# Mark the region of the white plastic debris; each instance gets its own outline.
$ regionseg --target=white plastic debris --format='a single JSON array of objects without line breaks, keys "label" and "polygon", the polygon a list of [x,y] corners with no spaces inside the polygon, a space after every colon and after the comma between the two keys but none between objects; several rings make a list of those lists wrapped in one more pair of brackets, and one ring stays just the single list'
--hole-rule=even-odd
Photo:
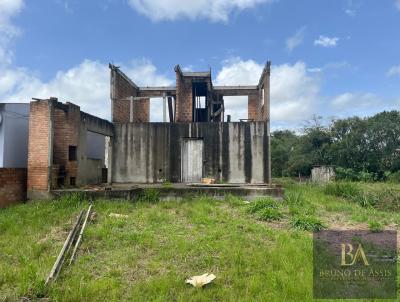
[{"label": "white plastic debris", "polygon": [[115,213],[111,213],[110,212],[109,217],[120,218],[128,218],[129,216],[127,215]]},{"label": "white plastic debris", "polygon": [[207,284],[211,283],[217,277],[213,274],[211,274],[205,273],[205,274],[198,276],[194,276],[189,279],[186,280],[186,283],[189,284],[193,285],[193,286],[198,288],[202,287]]}]

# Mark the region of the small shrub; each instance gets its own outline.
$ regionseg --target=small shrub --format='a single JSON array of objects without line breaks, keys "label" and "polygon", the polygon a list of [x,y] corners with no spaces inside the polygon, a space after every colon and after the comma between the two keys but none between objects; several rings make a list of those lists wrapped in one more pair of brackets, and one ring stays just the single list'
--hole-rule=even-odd
[{"label": "small shrub", "polygon": [[368,182],[375,181],[378,179],[378,175],[375,173],[370,172],[366,171],[356,171],[350,168],[346,168],[338,167],[335,169],[336,173],[336,179],[338,180],[353,181],[361,181]]},{"label": "small shrub", "polygon": [[334,183],[329,183],[325,186],[324,191],[325,194],[336,196],[338,197],[351,198],[357,195],[359,195],[361,190],[357,184],[349,182],[332,182]]},{"label": "small shrub", "polygon": [[265,221],[269,221],[280,220],[283,215],[282,214],[278,209],[274,208],[264,208],[259,212],[258,217],[261,220]]},{"label": "small shrub", "polygon": [[298,216],[293,218],[291,223],[292,227],[302,230],[315,232],[313,231],[318,231],[322,230],[326,228],[322,221],[317,218],[314,216],[309,215],[305,215],[303,216]]},{"label": "small shrub", "polygon": [[357,174],[353,169],[349,168],[336,167],[335,172],[336,176],[335,174],[336,181],[337,180],[355,181],[358,180]]},{"label": "small shrub", "polygon": [[284,197],[284,201],[288,204],[290,205],[297,206],[304,205],[305,202],[302,194],[300,193],[302,192],[292,192],[288,191],[290,192],[285,193]]},{"label": "small shrub", "polygon": [[60,196],[59,200],[63,206],[68,207],[73,206],[77,206],[84,202],[86,198],[85,199],[85,194],[81,192],[72,192],[74,193],[67,194]]},{"label": "small shrub", "polygon": [[386,174],[386,178],[388,182],[395,183],[400,183],[400,171],[396,171],[398,172],[390,173],[390,172]]},{"label": "small shrub", "polygon": [[380,222],[374,221],[370,221],[369,224],[369,230],[375,233],[382,232],[383,230],[383,226]]},{"label": "small shrub", "polygon": [[166,181],[162,183],[162,187],[165,188],[172,188],[173,186],[171,182],[167,181]]},{"label": "small shrub", "polygon": [[138,201],[143,202],[151,203],[155,203],[160,201],[160,194],[158,190],[150,188],[146,188],[139,194]]},{"label": "small shrub", "polygon": [[267,208],[276,208],[277,206],[276,202],[274,199],[270,198],[260,198],[251,203],[247,209],[247,212],[250,213],[256,213]]},{"label": "small shrub", "polygon": [[376,205],[377,204],[377,200],[375,196],[371,193],[361,192],[360,193],[352,197],[351,200],[359,204],[360,206],[365,207],[372,207]]}]

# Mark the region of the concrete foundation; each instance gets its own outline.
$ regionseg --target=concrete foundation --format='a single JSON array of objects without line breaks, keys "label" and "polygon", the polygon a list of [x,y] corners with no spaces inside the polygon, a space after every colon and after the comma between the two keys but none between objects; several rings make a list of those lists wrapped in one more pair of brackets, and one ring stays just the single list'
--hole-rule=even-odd
[{"label": "concrete foundation", "polygon": [[156,191],[160,200],[177,200],[194,197],[203,196],[209,196],[218,199],[223,199],[228,195],[233,195],[248,200],[252,200],[263,197],[268,196],[275,198],[281,199],[283,195],[283,188],[279,186],[268,186],[244,185],[238,184],[234,186],[203,186],[199,185],[193,186],[182,184],[174,184],[167,187],[161,184],[120,184],[111,186],[92,189],[79,189],[57,190],[51,191],[51,198],[57,198],[74,194],[82,194],[87,200],[105,199],[107,200],[112,199],[129,200],[136,201],[149,190]]}]

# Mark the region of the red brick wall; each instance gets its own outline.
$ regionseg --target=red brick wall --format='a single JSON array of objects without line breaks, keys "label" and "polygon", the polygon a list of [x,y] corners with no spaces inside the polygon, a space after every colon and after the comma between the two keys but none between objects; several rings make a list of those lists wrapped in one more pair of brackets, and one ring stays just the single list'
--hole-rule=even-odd
[{"label": "red brick wall", "polygon": [[70,177],[77,177],[78,161],[69,161],[69,146],[78,146],[79,142],[80,122],[80,107],[70,103],[65,104],[67,105],[60,105],[55,107],[54,114],[54,133],[53,156],[53,163],[57,166],[51,171],[56,175],[52,175],[53,179],[52,188],[57,188],[57,175],[59,171],[59,167],[65,167],[66,172],[65,185],[69,185]]},{"label": "red brick wall", "polygon": [[176,75],[176,94],[177,92],[176,99],[176,122],[192,122],[192,80],[183,78],[177,70]]},{"label": "red brick wall", "polygon": [[[138,93],[136,88],[121,74],[121,72],[111,68],[112,88],[111,86],[112,92],[112,121],[115,122],[125,123],[130,122],[130,101],[126,99],[132,96],[136,97]],[[150,99],[134,100],[133,117],[133,122],[149,122],[150,118]]]},{"label": "red brick wall", "polygon": [[249,95],[248,98],[248,119],[253,119],[251,120],[257,121],[260,108],[259,107],[259,96],[257,95]]},{"label": "red brick wall", "polygon": [[27,169],[21,168],[16,169],[10,168],[0,168],[0,208],[19,202],[26,200],[27,178]]},{"label": "red brick wall", "polygon": [[51,153],[49,145],[52,134],[50,129],[51,127],[51,107],[49,101],[35,101],[30,103],[29,133],[28,156],[28,177],[27,186],[29,190],[47,191],[49,183],[49,167],[51,163],[49,161]]}]

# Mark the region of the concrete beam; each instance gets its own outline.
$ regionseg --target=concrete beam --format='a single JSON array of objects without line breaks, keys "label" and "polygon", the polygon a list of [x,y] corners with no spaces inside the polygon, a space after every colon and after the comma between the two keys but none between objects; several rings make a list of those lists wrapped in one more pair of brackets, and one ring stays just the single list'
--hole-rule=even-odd
[{"label": "concrete beam", "polygon": [[258,87],[256,86],[214,86],[213,88],[214,92],[224,96],[241,96],[258,95]]},{"label": "concrete beam", "polygon": [[175,85],[170,87],[140,87],[138,91],[138,97],[145,97],[149,98],[156,97],[163,97],[164,95],[169,96],[175,96],[176,94],[176,89]]}]

